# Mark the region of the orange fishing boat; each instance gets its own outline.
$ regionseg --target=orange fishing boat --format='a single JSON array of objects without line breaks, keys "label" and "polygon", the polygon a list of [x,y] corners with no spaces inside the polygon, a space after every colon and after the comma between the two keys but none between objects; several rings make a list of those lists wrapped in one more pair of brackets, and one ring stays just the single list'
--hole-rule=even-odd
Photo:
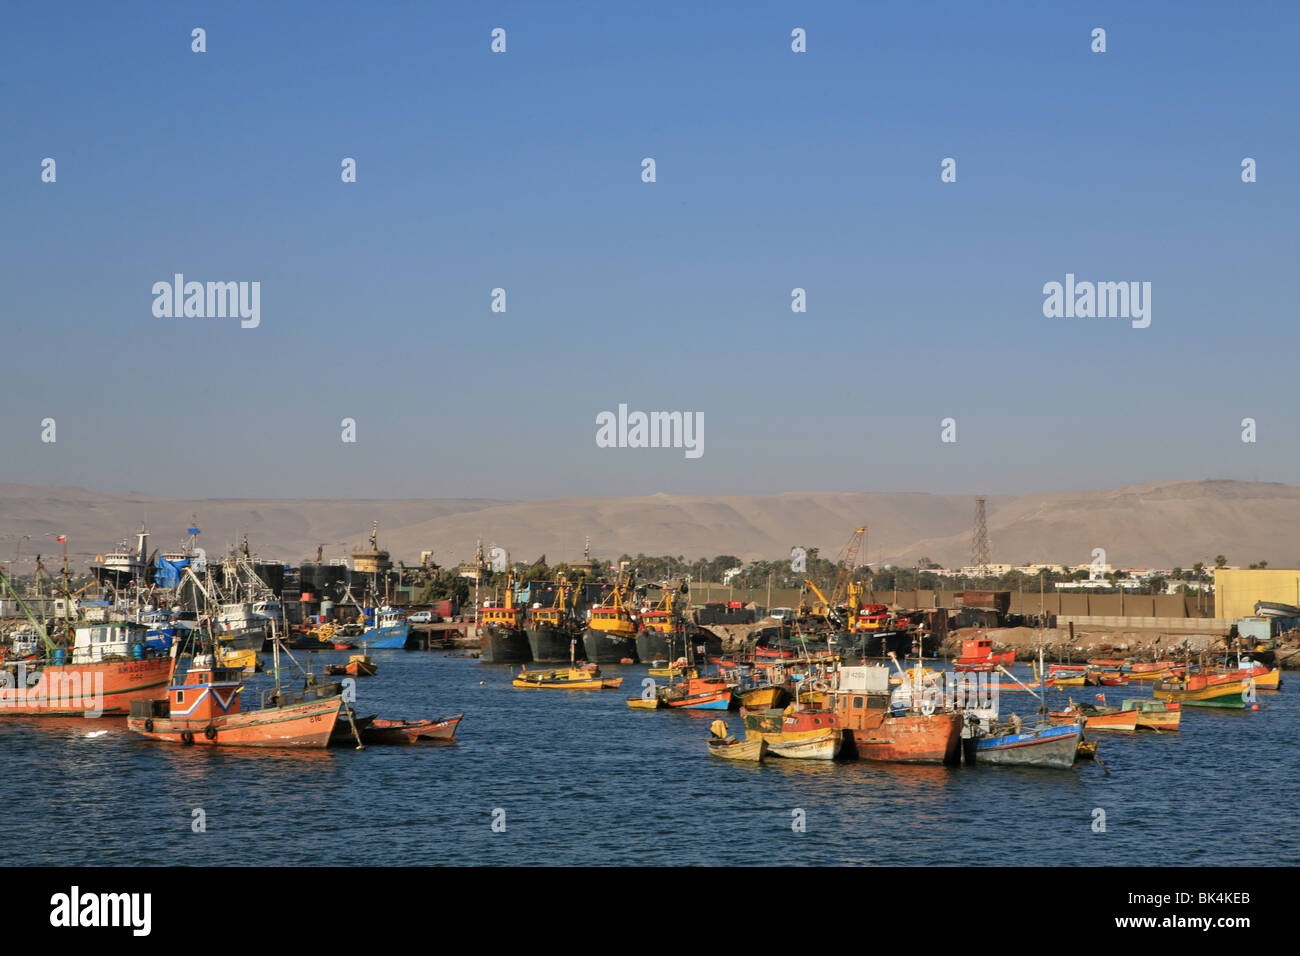
[{"label": "orange fishing boat", "polygon": [[953,667],[955,671],[986,672],[995,670],[998,665],[1008,666],[1014,663],[1015,657],[1014,650],[998,654],[993,653],[992,640],[987,638],[978,638],[963,641],[961,655],[953,661]]},{"label": "orange fishing boat", "polygon": [[1056,720],[1071,720],[1082,722],[1086,730],[1099,731],[1133,732],[1137,730],[1139,713],[1138,708],[1126,708],[1086,705],[1078,705],[1071,701],[1065,711],[1049,712],[1049,716]]},{"label": "orange fishing boat", "polygon": [[167,688],[169,699],[162,701],[147,700],[133,702],[127,722],[128,729],[149,739],[190,745],[268,747],[326,747],[340,714],[340,697],[322,689],[317,696],[276,694],[270,706],[247,712],[241,710],[242,668],[229,668],[215,665],[210,654],[196,654],[184,682]]}]

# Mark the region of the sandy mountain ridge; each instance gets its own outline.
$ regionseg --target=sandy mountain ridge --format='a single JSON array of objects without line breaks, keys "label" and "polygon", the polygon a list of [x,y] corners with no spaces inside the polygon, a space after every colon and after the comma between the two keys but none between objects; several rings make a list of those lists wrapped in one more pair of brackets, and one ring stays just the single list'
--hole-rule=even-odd
[{"label": "sandy mountain ridge", "polygon": [[[78,488],[0,484],[0,562],[20,541],[24,555],[57,553],[56,534],[68,534],[70,552],[83,561],[114,546],[147,520],[153,548],[179,545],[194,515],[204,532],[199,543],[214,555],[246,534],[255,553],[297,564],[323,544],[326,557],[340,557],[365,544],[372,520],[380,521],[380,545],[410,565],[428,548],[442,565],[471,558],[477,540],[507,549],[513,559],[531,561],[544,553],[551,563],[580,558],[588,534],[594,556],[611,559],[621,553],[672,554],[695,558],[731,552],[747,560],[785,557],[794,545],[819,547],[827,558],[836,556],[859,523],[870,527],[865,561],[909,565],[924,556],[951,568],[969,563],[975,496],[914,493],[838,493],[792,492],[768,495],[666,495],[514,501],[487,499],[370,500],[263,499],[192,499],[96,492]],[[1274,567],[1300,567],[1300,486],[1228,480],[1158,481],[1120,489],[986,497],[993,562],[1085,563],[1095,548],[1105,548],[1107,561],[1118,566],[1187,567],[1225,553],[1231,565],[1266,560]]]}]

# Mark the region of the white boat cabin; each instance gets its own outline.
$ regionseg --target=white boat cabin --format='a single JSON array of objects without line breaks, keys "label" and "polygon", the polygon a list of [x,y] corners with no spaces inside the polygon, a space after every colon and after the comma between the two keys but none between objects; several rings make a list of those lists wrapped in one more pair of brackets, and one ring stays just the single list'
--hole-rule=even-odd
[{"label": "white boat cabin", "polygon": [[93,663],[112,658],[130,658],[135,652],[136,645],[143,649],[146,637],[146,627],[128,622],[82,624],[74,628],[75,636],[72,659],[73,663]]}]

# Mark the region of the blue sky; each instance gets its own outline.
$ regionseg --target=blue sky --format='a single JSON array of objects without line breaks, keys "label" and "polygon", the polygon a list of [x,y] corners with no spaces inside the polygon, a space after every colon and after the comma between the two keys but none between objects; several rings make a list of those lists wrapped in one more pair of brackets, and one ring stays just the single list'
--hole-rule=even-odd
[{"label": "blue sky", "polygon": [[[7,11],[0,46],[1,354],[0,481],[207,496],[508,497],[853,490],[1021,493],[1213,476],[1300,482],[1296,412],[1297,11],[1293,5],[1129,4],[225,4],[26,5]],[[150,287],[180,271],[190,280],[261,282],[261,326],[242,330],[237,319],[156,319]],[[1151,281],[1153,322],[1044,318],[1042,285],[1065,278]],[[597,448],[595,416],[618,407],[702,413],[706,450]],[[357,159],[357,183],[340,182],[341,158]],[[808,313],[790,312],[792,288],[807,289]],[[957,183],[940,183],[942,158],[957,159]],[[790,51],[792,28],[807,29],[808,53]],[[507,30],[507,53],[489,51],[492,28]],[[1258,183],[1240,182],[1245,156],[1257,159]],[[40,182],[42,158],[57,160],[57,183]],[[507,289],[507,313],[489,311],[494,287]],[[207,53],[190,52],[193,27],[207,30]],[[357,443],[340,441],[342,418],[357,420]],[[1089,50],[1096,26],[1107,29],[1107,53]],[[1244,417],[1257,419],[1257,442],[1240,441]],[[945,417],[957,420],[957,442],[939,441]],[[657,183],[640,181],[645,156],[656,159]],[[57,421],[57,442],[39,441],[44,418]]]}]

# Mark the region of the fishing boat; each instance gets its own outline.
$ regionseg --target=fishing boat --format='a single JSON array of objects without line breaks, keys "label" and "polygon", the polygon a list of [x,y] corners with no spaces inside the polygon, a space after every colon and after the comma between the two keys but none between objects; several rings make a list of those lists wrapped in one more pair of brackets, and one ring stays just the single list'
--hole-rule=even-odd
[{"label": "fishing boat", "polygon": [[670,660],[685,651],[688,638],[685,624],[676,605],[676,590],[665,588],[659,602],[652,608],[642,611],[640,618],[640,627],[635,637],[637,656],[640,661]]},{"label": "fishing boat", "polygon": [[254,673],[261,670],[261,662],[256,651],[251,649],[241,650],[230,648],[218,649],[218,659],[223,667],[241,668],[245,673]]},{"label": "fishing boat", "polygon": [[275,703],[245,713],[241,707],[242,669],[221,667],[210,654],[196,654],[183,683],[168,687],[168,701],[133,701],[127,723],[129,730],[149,739],[190,745],[266,747],[326,747],[340,713],[340,698],[324,688],[318,696],[307,695],[301,699],[278,698]]},{"label": "fishing boat", "polygon": [[712,736],[707,741],[709,752],[713,755],[724,759],[761,762],[768,751],[769,744],[761,737],[742,741],[730,735],[724,721],[714,721],[710,728]]},{"label": "fishing boat", "polygon": [[1121,706],[1125,709],[1137,709],[1137,726],[1139,730],[1146,729],[1161,731],[1178,731],[1182,712],[1180,704],[1163,700],[1145,699],[1125,699]]},{"label": "fishing boat", "polygon": [[406,621],[405,613],[388,607],[377,609],[374,613],[374,624],[366,628],[361,637],[361,642],[373,649],[404,649],[407,643],[411,627]]},{"label": "fishing boat", "polygon": [[331,664],[326,666],[325,673],[332,675],[345,675],[354,677],[373,676],[377,673],[377,664],[368,654],[350,655],[346,664]]},{"label": "fishing boat", "polygon": [[889,668],[880,666],[841,667],[831,705],[843,734],[845,755],[863,760],[910,763],[953,763],[959,761],[962,718],[958,712],[943,710],[925,697],[924,681],[901,688],[896,697],[891,696]]},{"label": "fishing boat", "polygon": [[1235,678],[1214,680],[1212,675],[1187,675],[1183,680],[1157,681],[1153,686],[1153,695],[1156,699],[1179,703],[1184,706],[1224,709],[1245,709],[1250,695],[1250,678]]},{"label": "fishing boat", "polygon": [[767,742],[769,754],[789,759],[808,759],[833,760],[838,756],[843,744],[843,734],[834,711],[812,710],[797,711],[792,705],[783,711],[772,710],[743,714],[747,740],[761,739]]},{"label": "fishing boat", "polygon": [[756,687],[740,692],[741,705],[746,709],[756,710],[782,709],[792,699],[790,694],[782,685],[769,684],[769,685]]},{"label": "fishing boat", "polygon": [[631,709],[654,710],[660,709],[666,706],[656,692],[653,696],[646,697],[644,696],[632,697],[626,698],[627,706]]},{"label": "fishing boat", "polygon": [[1070,720],[1082,723],[1086,730],[1099,731],[1132,732],[1137,730],[1139,713],[1138,708],[1098,706],[1089,704],[1076,704],[1072,699],[1065,710],[1049,712],[1049,717],[1056,720]]},{"label": "fishing boat", "polygon": [[975,762],[980,763],[1065,769],[1072,767],[1077,757],[1079,743],[1082,737],[1081,725],[1075,721],[1044,724],[1026,727],[1013,720],[1000,727],[996,723],[983,721],[978,714],[970,713],[967,720],[974,718],[977,725],[973,733]]},{"label": "fishing boat", "polygon": [[592,665],[544,671],[531,671],[523,670],[512,679],[513,686],[517,688],[529,688],[587,690],[614,689],[621,687],[623,678],[606,678],[601,676],[599,669]]},{"label": "fishing boat", "polygon": [[652,666],[648,669],[649,677],[673,679],[686,675],[688,671],[694,671],[684,658],[680,658],[671,664],[665,664]]},{"label": "fishing boat", "polygon": [[953,662],[953,669],[957,671],[988,672],[995,670],[999,665],[1009,666],[1015,662],[1015,650],[994,654],[992,640],[982,637],[963,641],[961,653]]},{"label": "fishing boat", "polygon": [[729,684],[723,679],[716,677],[688,677],[661,690],[661,697],[667,707],[679,709],[710,710],[734,710],[740,706],[739,699],[735,697]]},{"label": "fishing boat", "polygon": [[1271,668],[1257,663],[1248,657],[1239,657],[1235,663],[1225,662],[1209,672],[1217,677],[1230,679],[1247,678],[1252,679],[1256,690],[1279,690],[1281,683],[1281,668]]},{"label": "fishing boat", "polygon": [[623,600],[624,587],[617,582],[603,603],[590,609],[588,623],[583,633],[583,641],[587,659],[594,663],[620,663],[626,660],[636,661],[636,642],[637,626]]},{"label": "fishing boat", "polygon": [[555,600],[550,607],[534,607],[529,611],[525,629],[532,661],[540,663],[572,663],[579,659],[585,659],[586,655],[580,630],[570,617],[568,607],[568,588],[563,583],[557,588]]},{"label": "fishing boat", "polygon": [[0,679],[0,717],[25,716],[126,716],[135,701],[164,701],[176,662],[171,653],[163,655],[147,648],[145,626],[123,622],[76,625],[56,643],[0,569],[0,594],[6,589],[28,621],[30,632],[40,641],[40,650],[22,656],[39,658],[6,661]]},{"label": "fishing boat", "polygon": [[514,603],[514,576],[512,570],[508,577],[503,601],[499,604],[494,601],[485,601],[480,611],[478,629],[480,640],[480,660],[486,663],[519,663],[531,660],[531,650],[524,625],[525,611]]}]

